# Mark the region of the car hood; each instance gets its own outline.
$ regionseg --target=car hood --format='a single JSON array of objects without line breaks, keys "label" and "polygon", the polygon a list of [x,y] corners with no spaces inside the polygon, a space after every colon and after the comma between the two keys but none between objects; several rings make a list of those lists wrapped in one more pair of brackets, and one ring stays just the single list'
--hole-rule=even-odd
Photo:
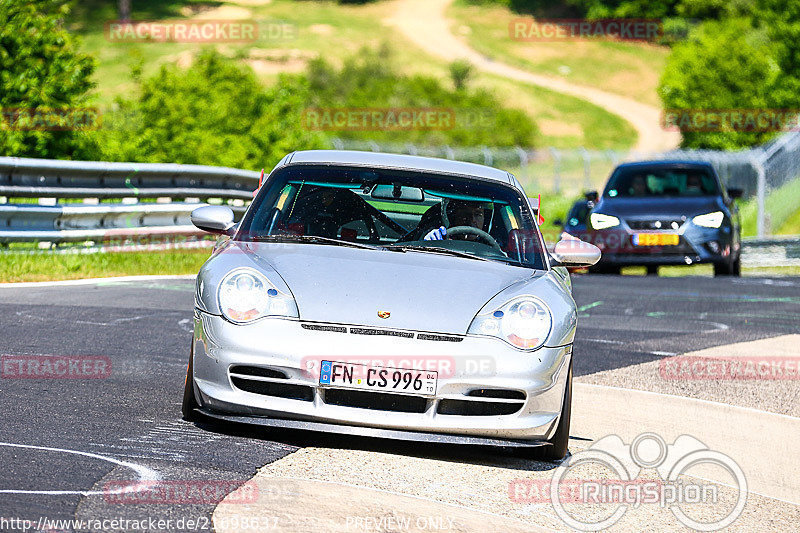
[{"label": "car hood", "polygon": [[[260,243],[246,246],[256,263],[265,262],[280,275],[296,299],[301,320],[307,321],[364,325],[368,326],[458,334],[465,334],[474,316],[495,295],[510,285],[543,274],[543,272],[490,261],[483,261],[429,253],[370,250],[328,245]],[[379,313],[389,313],[388,318],[380,318]]]},{"label": "car hood", "polygon": [[677,217],[684,216],[688,217],[720,210],[722,206],[719,197],[709,196],[702,196],[698,197],[672,197],[650,198],[603,198],[592,211],[596,212],[621,217]]}]

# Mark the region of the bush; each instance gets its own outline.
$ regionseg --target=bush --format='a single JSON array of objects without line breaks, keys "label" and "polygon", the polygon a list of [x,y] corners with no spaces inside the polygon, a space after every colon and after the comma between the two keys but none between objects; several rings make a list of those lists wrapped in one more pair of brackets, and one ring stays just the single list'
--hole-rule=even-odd
[{"label": "bush", "polygon": [[534,146],[539,135],[537,127],[523,111],[505,108],[493,94],[483,89],[470,90],[465,87],[456,91],[445,88],[438,79],[422,76],[405,76],[398,74],[393,65],[390,51],[384,48],[378,51],[362,50],[354,57],[346,60],[342,68],[338,70],[320,58],[310,64],[308,75],[310,87],[310,106],[322,108],[433,108],[451,111],[455,119],[453,128],[380,131],[364,131],[350,130],[330,132],[331,136],[380,142],[408,142],[431,145],[449,144],[461,146]]},{"label": "bush", "polygon": [[[420,76],[406,77],[393,71],[389,50],[364,50],[338,70],[319,58],[311,62],[305,75],[281,76],[275,85],[264,88],[249,68],[210,50],[202,53],[188,70],[184,71],[174,66],[165,66],[154,76],[140,81],[139,96],[133,101],[118,101],[118,109],[107,120],[108,127],[96,133],[97,142],[104,147],[103,158],[107,160],[204,164],[254,169],[271,167],[287,153],[296,150],[331,147],[333,137],[381,141],[456,145],[531,146],[537,134],[536,127],[522,111],[506,109],[486,90],[451,90],[444,88],[439,80]],[[309,126],[306,115],[314,108],[432,108],[452,110],[456,127],[430,130],[414,129],[340,131]]]},{"label": "bush", "polygon": [[298,148],[313,148],[326,146],[323,136],[298,128],[309,86],[300,78],[281,78],[275,86],[265,90],[249,68],[242,67],[211,50],[202,53],[188,70],[182,71],[175,66],[163,67],[157,75],[142,82],[140,94],[136,101],[119,101],[118,115],[126,119],[115,127],[100,132],[107,160],[204,164],[255,169],[274,165],[285,153]]}]

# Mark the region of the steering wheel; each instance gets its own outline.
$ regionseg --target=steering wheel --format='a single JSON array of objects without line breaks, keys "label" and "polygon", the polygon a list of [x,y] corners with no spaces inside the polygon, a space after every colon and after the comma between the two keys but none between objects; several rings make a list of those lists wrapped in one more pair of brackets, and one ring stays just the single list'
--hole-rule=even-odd
[{"label": "steering wheel", "polygon": [[503,253],[501,247],[493,237],[488,233],[478,228],[470,226],[456,226],[447,229],[447,237],[449,238],[455,235],[472,235],[477,236],[480,241],[490,246],[498,252]]}]

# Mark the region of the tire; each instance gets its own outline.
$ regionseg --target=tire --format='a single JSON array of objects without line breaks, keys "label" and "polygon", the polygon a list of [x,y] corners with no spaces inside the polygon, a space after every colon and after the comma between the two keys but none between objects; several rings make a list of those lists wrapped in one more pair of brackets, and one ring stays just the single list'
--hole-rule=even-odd
[{"label": "tire", "polygon": [[548,440],[550,446],[545,446],[543,455],[546,460],[553,461],[560,461],[567,455],[568,451],[569,435],[571,416],[572,376],[572,360],[570,360],[561,415],[556,431],[552,438]]},{"label": "tire", "polygon": [[732,262],[727,262],[723,263],[714,263],[714,277],[720,277],[729,276],[733,275],[734,263]]},{"label": "tire", "polygon": [[609,274],[620,275],[621,271],[621,267],[614,265],[598,265],[589,268],[589,273],[605,274]]},{"label": "tire", "polygon": [[197,420],[199,418],[195,410],[195,409],[200,407],[196,399],[195,389],[193,377],[193,353],[194,339],[192,343],[186,377],[182,405],[182,416],[183,420],[192,422]]},{"label": "tire", "polygon": [[739,254],[733,264],[732,271],[732,275],[737,277],[741,277],[741,257]]}]

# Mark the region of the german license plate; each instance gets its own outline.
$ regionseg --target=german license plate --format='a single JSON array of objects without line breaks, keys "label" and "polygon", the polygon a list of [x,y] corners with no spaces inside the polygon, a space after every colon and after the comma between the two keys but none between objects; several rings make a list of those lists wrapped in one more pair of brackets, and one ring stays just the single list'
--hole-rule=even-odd
[{"label": "german license plate", "polygon": [[639,246],[671,246],[679,244],[679,235],[675,234],[647,233],[633,234],[633,244]]},{"label": "german license plate", "polygon": [[371,390],[429,396],[434,396],[436,392],[438,375],[437,371],[382,367],[332,361],[321,361],[319,384],[323,386],[365,390]]}]

